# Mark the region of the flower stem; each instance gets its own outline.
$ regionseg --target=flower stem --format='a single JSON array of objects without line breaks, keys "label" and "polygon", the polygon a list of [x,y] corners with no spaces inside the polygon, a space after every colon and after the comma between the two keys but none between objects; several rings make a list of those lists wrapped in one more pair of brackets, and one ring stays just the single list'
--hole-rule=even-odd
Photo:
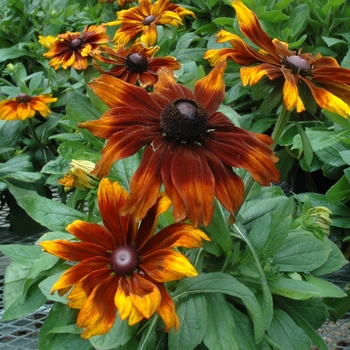
[{"label": "flower stem", "polygon": [[36,133],[36,132],[33,122],[31,118],[28,118],[29,123],[31,131],[32,131],[32,136],[37,143],[42,147],[42,144],[39,139]]},{"label": "flower stem", "polygon": [[282,105],[282,107],[277,119],[276,124],[271,136],[273,140],[273,143],[271,147],[273,149],[275,149],[276,145],[277,145],[279,140],[282,135],[285,128],[288,122],[291,112],[286,109],[284,105]]}]

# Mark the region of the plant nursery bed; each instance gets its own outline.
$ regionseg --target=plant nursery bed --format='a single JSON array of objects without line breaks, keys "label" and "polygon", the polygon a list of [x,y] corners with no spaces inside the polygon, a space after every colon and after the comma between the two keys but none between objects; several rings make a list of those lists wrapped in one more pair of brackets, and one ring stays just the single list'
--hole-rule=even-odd
[{"label": "plant nursery bed", "polygon": [[[33,313],[19,319],[2,322],[0,320],[0,350],[34,350],[38,348],[38,337],[40,329],[52,305],[46,303]],[[344,317],[336,322],[328,320],[325,323],[318,331],[328,345],[330,350],[350,350],[350,311],[348,311]],[[40,236],[40,234],[32,236],[18,236],[15,232],[11,232],[10,226],[6,218],[8,214],[7,208],[0,209],[0,244],[33,244]],[[346,265],[345,267],[335,273],[323,277],[341,287],[350,282],[350,265]],[[0,251],[0,319],[4,312],[3,298],[4,276],[6,268],[10,262],[9,258],[5,256]],[[318,350],[315,346],[311,350]]]}]

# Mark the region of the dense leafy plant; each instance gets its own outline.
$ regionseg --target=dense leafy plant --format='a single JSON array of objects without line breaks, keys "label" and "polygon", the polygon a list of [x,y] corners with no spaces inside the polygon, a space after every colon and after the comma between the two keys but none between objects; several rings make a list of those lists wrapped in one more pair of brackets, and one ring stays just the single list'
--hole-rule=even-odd
[{"label": "dense leafy plant", "polygon": [[[12,259],[5,276],[3,321],[21,317],[34,311],[49,300],[54,304],[40,332],[39,349],[61,349],[63,344],[69,344],[69,348],[102,349],[309,349],[312,343],[321,349],[328,349],[317,330],[329,317],[335,319],[343,315],[349,302],[348,292],[325,280],[323,276],[341,269],[349,258],[350,138],[349,119],[319,107],[309,91],[300,91],[307,109],[299,113],[293,108],[285,125],[279,125],[283,111],[281,80],[270,80],[266,77],[253,86],[244,86],[240,74],[240,65],[230,59],[224,75],[226,87],[225,98],[219,109],[237,127],[251,132],[275,136],[277,166],[281,176],[280,182],[267,187],[255,182],[245,169],[234,169],[245,184],[245,198],[235,213],[235,220],[225,206],[215,198],[213,216],[209,225],[198,226],[210,239],[194,249],[177,248],[199,272],[196,277],[166,282],[165,286],[175,304],[180,325],[177,331],[164,332],[164,324],[158,312],[131,326],[118,316],[109,332],[85,339],[81,337],[83,330],[77,326],[78,310],[67,306],[69,295],[51,294],[52,287],[72,264],[43,250],[40,246],[1,245],[0,249]],[[39,42],[39,37],[69,32],[83,32],[84,27],[114,21],[116,11],[121,11],[120,2],[74,1],[0,1],[0,57],[2,72],[0,83],[0,94],[4,100],[17,97],[22,93],[32,96],[51,94],[59,99],[50,106],[52,113],[46,118],[40,116],[19,121],[0,121],[0,190],[40,226],[27,230],[29,234],[47,230],[37,243],[58,240],[76,241],[67,227],[78,219],[95,225],[103,221],[97,198],[99,178],[79,165],[79,161],[99,162],[106,141],[81,127],[81,123],[98,120],[111,108],[91,87],[91,82],[101,75],[89,59],[89,66],[85,71],[72,68],[54,70],[43,56],[47,50]],[[263,28],[269,36],[288,43],[291,50],[334,57],[344,69],[350,68],[349,29],[349,9],[343,0],[293,1],[247,0],[243,3],[256,14]],[[229,0],[185,0],[180,4],[188,11],[193,11],[195,18],[186,15],[179,27],[170,24],[157,26],[159,50],[155,57],[174,56],[181,64],[181,68],[175,71],[176,82],[194,90],[198,81],[209,74],[213,69],[204,57],[207,50],[231,47],[229,43],[218,43],[216,34],[223,29],[243,38],[235,12]],[[114,163],[107,177],[124,187],[128,192],[132,190],[131,179],[140,165],[146,149],[142,148]],[[171,209],[161,214],[155,232],[166,229],[175,222]],[[49,191],[58,187],[59,198],[52,200]],[[111,39],[119,26],[106,27]],[[127,3],[125,9],[139,6],[138,2]],[[333,242],[341,239],[343,246],[339,247]],[[71,167],[72,160],[77,161],[78,167]],[[145,91],[154,92],[154,88],[148,86]]]}]

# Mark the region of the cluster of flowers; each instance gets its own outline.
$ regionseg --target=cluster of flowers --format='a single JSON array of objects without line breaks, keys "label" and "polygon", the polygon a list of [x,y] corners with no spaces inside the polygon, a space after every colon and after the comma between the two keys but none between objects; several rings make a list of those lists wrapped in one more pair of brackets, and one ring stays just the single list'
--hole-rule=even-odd
[{"label": "cluster of flowers", "polygon": [[[209,225],[213,217],[215,197],[227,209],[233,222],[244,197],[244,183],[232,168],[245,168],[255,181],[265,186],[279,181],[279,173],[275,165],[278,160],[271,147],[273,141],[270,136],[247,131],[234,125],[228,117],[218,110],[225,97],[224,73],[229,59],[243,66],[254,65],[241,68],[241,77],[244,85],[255,85],[264,75],[272,80],[283,77],[283,102],[287,110],[303,111],[305,107],[298,92],[300,84],[305,84],[320,107],[346,117],[350,112],[350,76],[348,70],[341,68],[333,58],[290,51],[287,44],[276,39],[271,40],[261,27],[255,15],[240,1],[232,1],[242,33],[261,50],[248,46],[239,36],[222,30],[218,34],[218,42],[230,41],[233,47],[207,51],[205,56],[214,67],[207,76],[197,81],[193,91],[175,81],[173,71],[180,69],[180,63],[173,57],[153,57],[157,52],[157,25],[180,25],[185,16],[195,17],[194,13],[166,0],[140,0],[138,6],[117,12],[117,20],[103,25],[88,25],[83,32],[67,33],[39,39],[49,50],[44,54],[54,69],[71,67],[77,70],[85,70],[92,58],[93,66],[103,74],[88,85],[109,108],[100,119],[81,123],[78,126],[107,141],[100,159],[94,168],[84,172],[90,178],[81,186],[94,186],[99,178],[98,201],[103,225],[79,221],[74,222],[66,228],[77,240],[42,241],[41,246],[49,253],[77,264],[67,270],[54,285],[52,290],[64,294],[68,292],[69,306],[80,309],[76,325],[85,329],[81,336],[85,338],[108,332],[115,320],[117,309],[122,319],[128,319],[130,326],[158,312],[165,324],[165,332],[179,325],[174,304],[165,287],[165,282],[196,276],[197,272],[186,257],[173,248],[178,247],[192,248],[201,246],[203,240],[211,240],[197,227]],[[57,100],[49,96],[20,96],[12,100],[0,102],[0,119],[9,120],[31,118],[38,110],[44,117],[50,112],[46,104]],[[113,163],[136,153],[144,147],[141,164],[131,178],[129,195],[118,183],[112,183],[107,177]],[[159,216],[171,207],[175,223],[154,234]],[[60,182],[70,188],[79,184],[68,175]],[[106,33],[106,26],[119,26],[112,40]],[[103,64],[112,65],[110,71],[103,68]],[[127,1],[118,1],[122,7]],[[162,185],[166,191],[160,194]],[[192,225],[183,222],[188,219]]]}]

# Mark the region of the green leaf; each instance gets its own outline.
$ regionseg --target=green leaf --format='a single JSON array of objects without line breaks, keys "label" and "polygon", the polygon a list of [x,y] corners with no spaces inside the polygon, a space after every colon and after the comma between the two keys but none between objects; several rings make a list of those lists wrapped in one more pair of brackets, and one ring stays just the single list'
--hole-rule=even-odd
[{"label": "green leaf", "polygon": [[317,277],[312,274],[307,274],[303,277],[305,277],[306,281],[310,283],[316,287],[319,288],[321,293],[322,293],[322,297],[342,298],[342,297],[346,296],[346,293],[340,288],[336,285],[323,279]]},{"label": "green leaf", "polygon": [[340,269],[347,264],[348,264],[348,262],[345,258],[342,252],[335,243],[333,243],[330,239],[326,238],[323,242],[324,243],[330,248],[330,252],[328,258],[325,263],[318,268],[312,271],[312,272],[315,276],[319,276],[329,274],[336,271]]},{"label": "green leaf", "polygon": [[229,251],[233,249],[233,244],[227,222],[224,215],[223,209],[220,203],[216,199],[214,202],[214,212],[212,220],[208,227],[203,229],[220,247],[226,256]]},{"label": "green leaf", "polygon": [[264,335],[264,316],[260,304],[253,293],[252,293],[248,287],[232,276],[221,272],[216,272],[214,273],[203,273],[194,278],[185,279],[180,282],[175,293],[176,299],[181,296],[196,293],[221,293],[240,298],[250,313],[253,320],[254,326],[255,339],[257,343],[261,341]]},{"label": "green leaf", "polygon": [[207,329],[208,314],[207,311],[206,299],[204,294],[197,294],[195,295],[187,295],[180,299],[176,306],[176,311],[180,321],[180,328],[175,334],[174,330],[169,331],[168,346],[169,350],[176,350],[180,349],[185,350],[191,350],[201,343],[206,333]]},{"label": "green leaf", "polygon": [[72,159],[79,160],[87,160],[91,161],[96,162],[99,160],[100,156],[101,155],[95,152],[97,151],[93,151],[90,147],[86,146],[80,142],[70,141],[69,141],[62,143],[58,148],[58,153],[67,161],[71,161]]},{"label": "green leaf", "polygon": [[267,214],[255,222],[249,235],[250,240],[258,254],[263,257],[268,257],[273,255],[279,248],[282,245],[288,234],[290,225],[292,221],[292,215],[294,208],[294,199],[291,197],[285,200],[274,212]]},{"label": "green leaf", "polygon": [[92,337],[90,339],[91,344],[96,348],[103,350],[112,349],[125,344],[133,337],[134,337],[136,332],[138,328],[138,325],[132,326],[132,327],[128,325],[128,320],[124,320],[123,322],[120,318],[118,313],[114,323],[114,324],[108,333]]},{"label": "green leaf", "polygon": [[41,291],[46,297],[48,299],[54,301],[60,302],[64,304],[67,304],[68,300],[65,296],[59,296],[58,293],[52,294],[51,293],[52,287],[58,280],[61,276],[63,272],[64,271],[62,271],[58,273],[48,277],[39,283],[39,287]]},{"label": "green leaf", "polygon": [[347,42],[343,40],[335,38],[322,36],[321,38],[324,40],[328,47],[330,47],[339,43],[346,44],[347,44]]},{"label": "green leaf", "polygon": [[304,232],[299,230],[290,233],[277,252],[274,258],[274,264],[278,267],[280,271],[302,272],[311,271],[323,265],[329,256],[330,250],[328,246],[309,233],[302,233]]},{"label": "green leaf", "polygon": [[16,45],[10,48],[1,48],[0,51],[0,62],[2,62],[16,58],[20,57],[25,56],[33,57],[33,54],[32,54],[27,51],[22,50],[18,48],[18,45]]},{"label": "green leaf", "polygon": [[334,203],[338,201],[345,202],[350,198],[350,184],[346,176],[345,175],[340,178],[341,179],[327,191],[326,196],[327,200],[331,203]]},{"label": "green leaf", "polygon": [[249,200],[244,202],[239,212],[242,217],[242,223],[248,231],[254,223],[254,222],[267,213],[271,212],[277,209],[285,200],[285,196],[281,197],[264,198],[260,199],[255,199]]},{"label": "green leaf", "polygon": [[[344,131],[345,130],[328,131],[318,130],[314,130],[309,128],[305,128],[305,132],[311,144],[314,151],[316,151],[333,145],[337,142],[348,137]],[[302,143],[300,135],[296,135],[293,140],[293,145],[292,149],[303,149]]]},{"label": "green leaf", "polygon": [[132,176],[138,167],[140,163],[142,155],[140,151],[132,156],[120,160],[113,164],[110,172],[109,177],[112,181],[118,181],[125,189],[130,190],[130,180]]},{"label": "green leaf", "polygon": [[270,326],[267,332],[268,336],[272,339],[274,343],[281,347],[281,349],[286,350],[310,350],[311,345],[309,339],[305,333],[302,328],[299,327],[287,313],[280,309],[275,309],[274,313],[274,317]]},{"label": "green leaf", "polygon": [[36,310],[46,302],[47,298],[43,295],[38,287],[38,281],[30,286],[25,295],[23,294],[25,282],[29,273],[29,268],[19,263],[14,261],[6,268],[5,276],[4,299],[5,311],[2,317],[2,321],[6,321],[25,316]]},{"label": "green leaf", "polygon": [[290,278],[281,277],[273,281],[269,281],[269,286],[272,293],[296,300],[303,300],[307,299],[311,297],[322,297],[322,294],[318,288],[310,283],[305,281],[297,280],[290,279]]},{"label": "green leaf", "polygon": [[41,170],[42,173],[47,174],[55,174],[62,175],[66,173],[69,170],[70,166],[70,161],[71,159],[68,161],[61,156],[59,156],[54,160],[50,161],[44,165],[44,166]]},{"label": "green leaf", "polygon": [[206,294],[207,305],[208,315],[207,333],[206,331],[203,341],[209,350],[224,350],[228,349],[233,350],[239,350],[239,347],[237,343],[234,335],[234,331],[235,325],[232,314],[229,310],[228,305],[222,294],[218,293]]},{"label": "green leaf", "polygon": [[84,214],[61,203],[42,197],[38,195],[31,195],[20,198],[19,205],[24,208],[31,217],[42,225],[46,227],[51,230],[65,231],[66,226],[76,220],[87,220],[87,215]]},{"label": "green leaf", "polygon": [[79,310],[72,309],[61,303],[55,303],[55,304],[46,318],[39,334],[39,343],[38,350],[92,350],[93,348],[89,341],[81,338],[79,334],[69,333],[50,333],[52,329],[60,327],[73,326],[70,328],[74,328],[76,321],[76,317]]},{"label": "green leaf", "polygon": [[42,248],[38,246],[15,244],[11,244],[7,245],[0,245],[0,249],[3,253],[4,254],[12,259],[12,260],[17,262],[28,267],[32,266],[32,265],[37,257],[42,253]]},{"label": "green leaf", "polygon": [[33,169],[32,163],[30,161],[30,157],[31,156],[22,154],[14,157],[9,160],[5,163],[0,163],[0,177],[2,177],[6,175],[10,175],[17,172],[31,172]]},{"label": "green leaf", "polygon": [[290,18],[288,20],[286,24],[286,27],[288,27],[292,29],[293,33],[293,38],[297,38],[304,30],[308,24],[309,20],[310,11],[309,7],[305,4],[300,4],[302,5],[294,6],[290,14]]},{"label": "green leaf", "polygon": [[300,136],[301,137],[303,153],[305,160],[306,164],[309,165],[311,164],[313,157],[313,150],[310,142],[304,130],[300,124],[295,122],[294,125],[295,125]]},{"label": "green leaf", "polygon": [[336,311],[338,319],[343,317],[350,309],[350,290],[346,290],[346,296],[342,298],[324,298],[323,297],[322,302]]},{"label": "green leaf", "polygon": [[71,92],[67,94],[67,101],[66,110],[68,119],[75,125],[80,122],[84,122],[89,120],[93,120],[97,119],[101,116],[101,112],[97,108],[93,106],[89,98],[85,95],[79,92]]},{"label": "green leaf", "polygon": [[235,324],[234,330],[233,330],[236,341],[238,343],[239,349],[250,350],[254,350],[261,349],[261,347],[256,345],[254,341],[254,334],[253,325],[249,317],[248,317],[237,309],[230,305],[229,304],[229,308],[233,317]]}]

